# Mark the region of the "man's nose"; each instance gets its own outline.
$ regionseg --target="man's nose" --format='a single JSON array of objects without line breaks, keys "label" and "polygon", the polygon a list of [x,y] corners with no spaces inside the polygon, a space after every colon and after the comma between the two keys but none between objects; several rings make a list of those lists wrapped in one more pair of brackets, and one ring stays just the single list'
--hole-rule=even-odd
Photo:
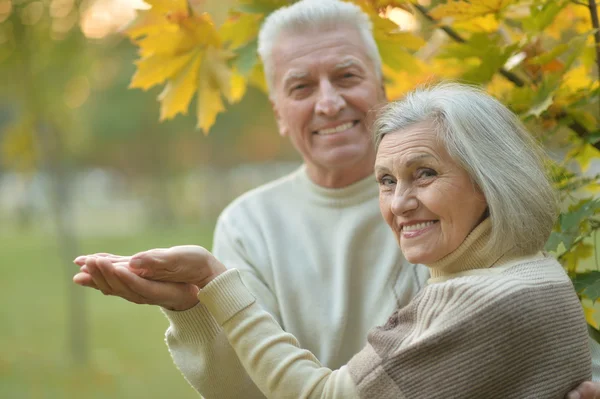
[{"label": "man's nose", "polygon": [[319,92],[319,97],[315,106],[315,111],[320,114],[327,116],[336,116],[346,105],[345,101],[338,89],[327,80],[320,83]]},{"label": "man's nose", "polygon": [[400,185],[397,185],[391,204],[391,210],[394,215],[399,216],[405,215],[417,209],[419,205],[419,202],[413,191],[409,188],[404,188]]}]

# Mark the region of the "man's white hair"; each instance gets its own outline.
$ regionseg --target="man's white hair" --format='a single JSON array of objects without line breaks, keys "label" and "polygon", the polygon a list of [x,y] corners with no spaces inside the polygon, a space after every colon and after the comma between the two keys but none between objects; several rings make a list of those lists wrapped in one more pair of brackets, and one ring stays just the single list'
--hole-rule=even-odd
[{"label": "man's white hair", "polygon": [[388,104],[381,112],[375,123],[375,144],[377,148],[385,135],[393,134],[419,122],[431,122],[451,157],[464,168],[485,196],[492,224],[491,240],[488,245],[496,250],[512,252],[519,255],[529,255],[542,249],[550,234],[557,215],[557,197],[544,170],[544,162],[549,162],[545,154],[517,117],[500,102],[478,88],[452,83],[446,83],[428,88],[423,88],[413,91],[400,101]]},{"label": "man's white hair", "polygon": [[274,79],[274,67],[272,59],[272,50],[277,40],[284,34],[300,35],[309,34],[314,35],[315,41],[319,41],[319,33],[329,30],[339,29],[344,27],[356,29],[363,41],[368,58],[373,62],[377,76],[380,80],[382,76],[381,67],[381,59],[378,48],[373,36],[372,24],[368,16],[356,5],[338,0],[301,0],[289,6],[283,7],[270,14],[262,25],[258,38],[258,52],[263,62],[266,81],[270,94],[274,95],[275,84]]}]

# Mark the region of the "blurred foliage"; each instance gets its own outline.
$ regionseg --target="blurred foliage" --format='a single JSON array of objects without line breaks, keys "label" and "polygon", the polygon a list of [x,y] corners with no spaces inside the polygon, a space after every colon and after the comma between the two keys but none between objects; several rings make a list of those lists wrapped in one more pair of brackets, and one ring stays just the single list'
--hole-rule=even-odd
[{"label": "blurred foliage", "polygon": [[[370,16],[383,62],[388,95],[392,101],[419,84],[449,79],[482,85],[519,115],[537,137],[548,147],[562,152],[562,159],[550,169],[565,206],[545,249],[555,253],[575,282],[578,295],[593,302],[600,297],[600,272],[584,272],[577,266],[594,256],[594,248],[587,239],[600,228],[600,200],[594,199],[600,190],[600,176],[586,174],[593,160],[598,160],[600,155],[599,98],[600,33],[598,29],[597,11],[594,1],[536,0],[406,1],[380,0],[352,0]],[[147,89],[155,85],[166,84],[159,97],[161,121],[187,111],[193,96],[197,99],[196,110],[197,126],[207,133],[218,114],[227,110],[223,102],[234,103],[243,97],[248,84],[266,91],[260,60],[256,54],[258,28],[268,13],[293,2],[284,0],[239,0],[233,5],[226,20],[217,27],[201,2],[187,2],[183,0],[149,0],[150,10],[141,11],[127,33],[138,47],[140,56],[130,87]],[[588,322],[598,328],[588,308]]]},{"label": "blurred foliage", "polygon": [[[58,160],[73,165],[83,164],[117,168],[128,174],[150,174],[165,180],[174,172],[203,164],[234,163],[268,158],[281,151],[282,140],[269,136],[265,125],[274,125],[263,93],[266,89],[261,63],[256,54],[258,29],[267,14],[292,2],[287,0],[230,0],[218,2],[205,0],[147,0],[149,7],[141,7],[125,32],[134,47],[117,34],[101,39],[90,20],[95,5],[107,3],[103,0],[0,0],[0,117],[0,166],[28,174]],[[557,256],[576,283],[576,289],[585,303],[597,301],[599,278],[582,266],[594,261],[598,268],[596,250],[589,239],[600,229],[599,177],[589,169],[600,153],[600,86],[598,82],[600,55],[597,10],[592,0],[501,0],[439,1],[352,0],[370,16],[384,64],[384,73],[389,100],[396,99],[419,84],[451,79],[479,84],[510,107],[558,160],[550,172],[561,195],[563,210],[545,249]],[[228,133],[211,136],[200,144],[197,134],[188,128],[192,119],[206,134],[210,129]],[[187,113],[191,105],[195,114],[159,125],[153,122]],[[131,74],[130,87],[148,90],[152,96],[138,90],[120,92]],[[155,199],[165,195],[158,184]],[[139,49],[134,71],[133,48]]]}]

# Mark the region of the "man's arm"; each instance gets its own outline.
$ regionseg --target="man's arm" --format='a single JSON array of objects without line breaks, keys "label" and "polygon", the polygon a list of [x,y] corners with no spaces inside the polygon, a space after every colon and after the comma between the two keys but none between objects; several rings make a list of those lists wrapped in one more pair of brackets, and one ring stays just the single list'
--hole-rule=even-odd
[{"label": "man's arm", "polygon": [[[118,296],[131,302],[139,304],[160,305],[172,324],[166,332],[166,341],[174,362],[189,383],[206,399],[219,398],[236,398],[263,399],[264,397],[247,375],[221,329],[204,307],[198,303],[196,296],[198,289],[195,285],[150,280],[140,277],[128,269],[129,257],[109,256],[102,254],[101,256],[87,257],[80,273],[75,276],[74,280],[77,284],[100,290],[106,295]],[[175,259],[169,258],[169,252],[164,252],[153,260],[163,264],[167,263],[172,264],[178,263]],[[191,309],[179,311],[166,309],[183,309],[191,307]]]}]

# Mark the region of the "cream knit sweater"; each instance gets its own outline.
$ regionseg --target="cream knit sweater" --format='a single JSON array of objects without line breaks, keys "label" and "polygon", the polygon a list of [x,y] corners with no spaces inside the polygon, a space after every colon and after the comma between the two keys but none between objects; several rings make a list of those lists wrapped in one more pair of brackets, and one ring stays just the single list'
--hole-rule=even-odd
[{"label": "cream knit sweater", "polygon": [[[372,176],[342,189],[327,189],[312,183],[303,167],[288,176],[251,191],[234,201],[222,214],[217,223],[213,252],[227,267],[237,269],[262,308],[268,311],[285,330],[293,335],[325,365],[332,368],[339,368],[364,347],[369,329],[385,322],[395,307],[406,305],[425,284],[429,274],[425,267],[411,265],[404,260],[393,235],[381,217],[378,205],[378,187]],[[243,368],[220,326],[201,304],[185,312],[164,311],[171,322],[165,338],[175,363],[192,386],[207,399],[256,399],[264,397]]]},{"label": "cream knit sweater", "polygon": [[518,259],[481,251],[489,236],[490,224],[487,219],[472,232],[459,249],[433,266],[434,280],[409,305],[394,312],[386,324],[370,332],[367,346],[346,365],[335,371],[322,366],[311,352],[299,348],[299,343],[292,335],[283,331],[271,316],[259,307],[235,270],[230,270],[212,282],[199,293],[199,297],[220,324],[244,366],[256,384],[268,398],[481,398],[561,398],[571,389],[591,376],[591,361],[582,311],[568,278],[555,259],[542,255]]}]

